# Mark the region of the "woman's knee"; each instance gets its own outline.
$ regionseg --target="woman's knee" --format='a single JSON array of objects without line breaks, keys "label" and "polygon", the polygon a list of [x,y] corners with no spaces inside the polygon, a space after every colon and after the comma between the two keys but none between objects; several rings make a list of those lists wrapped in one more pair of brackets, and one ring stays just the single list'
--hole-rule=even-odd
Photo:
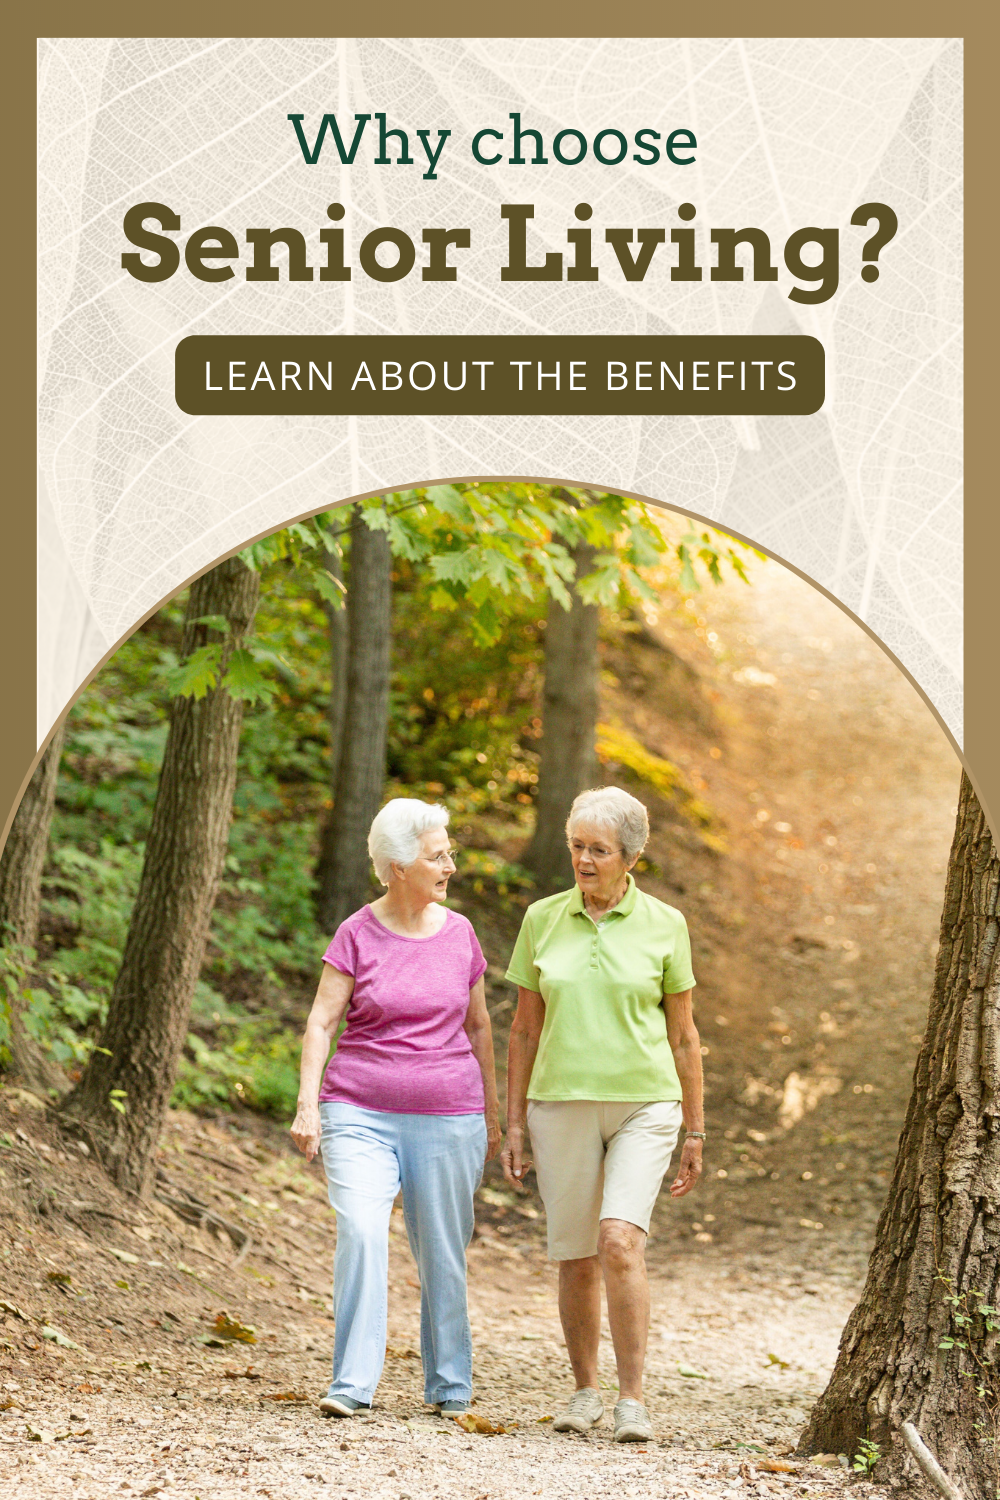
[{"label": "woman's knee", "polygon": [[598,1256],[604,1271],[625,1272],[636,1268],[643,1264],[646,1236],[642,1228],[622,1220],[601,1220],[598,1243]]},{"label": "woman's knee", "polygon": [[374,1221],[363,1213],[354,1214],[341,1211],[337,1216],[337,1252],[341,1255],[348,1254],[366,1259],[385,1259],[388,1253],[388,1224]]}]

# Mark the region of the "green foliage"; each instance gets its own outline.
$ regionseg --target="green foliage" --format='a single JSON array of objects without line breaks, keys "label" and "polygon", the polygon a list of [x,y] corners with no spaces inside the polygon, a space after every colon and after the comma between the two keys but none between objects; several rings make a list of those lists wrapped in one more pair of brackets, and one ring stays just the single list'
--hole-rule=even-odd
[{"label": "green foliage", "polygon": [[879,1443],[866,1439],[860,1439],[858,1445],[859,1451],[855,1454],[852,1465],[853,1472],[869,1475],[873,1471],[881,1455],[881,1449]]},{"label": "green foliage", "polygon": [[199,702],[217,685],[221,669],[223,648],[221,642],[203,646],[197,649],[179,665],[165,674],[165,683],[171,696],[192,697]]},{"label": "green foliage", "polygon": [[275,694],[276,688],[265,679],[256,660],[248,648],[241,647],[232,651],[222,678],[223,683],[233,697],[252,703],[269,701]]},{"label": "green foliage", "polygon": [[218,1045],[211,1047],[198,1033],[189,1034],[172,1097],[173,1107],[190,1109],[241,1103],[284,1120],[294,1116],[299,1084],[300,1035],[287,1028],[276,1029],[274,1020],[241,1018],[235,1023],[222,1027]]},{"label": "green foliage", "polygon": [[[697,591],[700,587],[694,564],[699,561],[704,565],[713,583],[721,585],[722,579],[721,565],[724,559],[745,583],[749,582],[741,553],[724,534],[708,529],[698,532],[693,528],[677,543],[676,554],[681,564],[679,584],[682,591]],[[744,544],[736,544],[745,551],[750,549]],[[764,554],[754,551],[756,557],[763,558]]]},{"label": "green foliage", "polygon": [[90,994],[107,1001],[121,960],[132,906],[142,869],[143,845],[116,845],[103,838],[95,855],[71,844],[61,844],[52,852],[51,867],[54,872],[43,879],[44,908],[50,918],[60,918],[66,927],[75,929],[75,944],[62,948],[52,973],[61,980],[85,986]]},{"label": "green foliage", "polygon": [[1000,1311],[989,1302],[987,1293],[971,1286],[960,1292],[955,1282],[938,1269],[935,1279],[943,1289],[944,1300],[950,1311],[951,1333],[939,1341],[938,1348],[946,1352],[955,1351],[961,1378],[967,1381],[977,1400],[981,1414],[974,1423],[981,1442],[996,1454],[1000,1449],[1000,1380],[996,1369],[995,1336],[1000,1328]]}]

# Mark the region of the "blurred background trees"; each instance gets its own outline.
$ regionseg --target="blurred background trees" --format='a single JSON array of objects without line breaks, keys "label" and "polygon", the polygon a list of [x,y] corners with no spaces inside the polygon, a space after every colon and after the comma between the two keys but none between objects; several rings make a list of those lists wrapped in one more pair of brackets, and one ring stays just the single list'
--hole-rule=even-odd
[{"label": "blurred background trees", "polygon": [[144,1192],[166,1102],[194,1105],[240,1100],[283,1115],[297,1091],[298,1011],[315,983],[318,959],[336,925],[376,892],[365,849],[368,825],[383,800],[399,793],[446,802],[465,847],[465,876],[503,905],[520,905],[569,876],[562,831],[571,798],[598,775],[600,753],[680,803],[698,828],[706,823],[678,771],[611,725],[598,726],[599,634],[611,642],[641,631],[636,607],[720,572],[722,562],[741,573],[740,552],[721,536],[672,534],[640,504],[617,496],[545,486],[485,484],[421,489],[359,504],[277,533],[214,569],[140,628],[85,691],[68,718],[64,751],[54,740],[23,802],[0,871],[6,926],[0,1062],[40,1087],[71,1089],[68,1108],[89,1122],[109,1171],[123,1186]]}]

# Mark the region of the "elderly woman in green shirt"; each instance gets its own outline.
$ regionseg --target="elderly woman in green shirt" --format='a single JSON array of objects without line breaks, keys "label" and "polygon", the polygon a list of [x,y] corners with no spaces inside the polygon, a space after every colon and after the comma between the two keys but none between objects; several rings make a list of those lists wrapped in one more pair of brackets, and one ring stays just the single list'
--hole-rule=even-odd
[{"label": "elderly woman in green shirt", "polygon": [[671,1196],[679,1198],[694,1188],[700,1176],[704,1130],[700,1039],[693,1020],[690,942],[682,913],[639,890],[630,872],[648,839],[647,809],[627,792],[611,787],[583,792],[573,803],[566,830],[576,882],[572,889],[535,902],[527,909],[506,976],[520,991],[509,1047],[507,1139],[502,1158],[506,1179],[517,1187],[533,1163],[525,1156],[525,1129],[529,1129],[539,1190],[546,1209],[549,1256],[559,1262],[559,1310],[577,1390],[555,1422],[554,1430],[584,1432],[604,1417],[598,1374],[602,1274],[620,1383],[613,1426],[615,1441],[648,1441],[653,1434],[641,1387],[650,1312],[644,1253],[651,1213],[683,1123],[687,1131]]}]

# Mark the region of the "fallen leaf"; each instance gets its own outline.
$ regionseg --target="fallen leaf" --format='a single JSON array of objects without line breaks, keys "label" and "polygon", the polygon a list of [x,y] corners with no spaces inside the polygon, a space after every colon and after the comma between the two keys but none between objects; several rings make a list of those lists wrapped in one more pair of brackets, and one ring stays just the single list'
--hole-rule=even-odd
[{"label": "fallen leaf", "polygon": [[0,1410],[9,1410],[15,1407],[17,1403],[11,1398],[0,1399]]},{"label": "fallen leaf", "polygon": [[550,1422],[554,1420],[554,1417],[551,1415],[546,1415],[536,1419],[536,1422],[541,1424]]},{"label": "fallen leaf", "polygon": [[139,1257],[130,1252],[113,1247],[105,1247],[108,1253],[120,1261],[129,1264],[139,1264]]},{"label": "fallen leaf", "polygon": [[135,1368],[139,1370],[144,1370],[148,1371],[152,1369],[152,1364],[148,1361],[140,1361],[136,1363]]},{"label": "fallen leaf", "polygon": [[289,1402],[296,1403],[305,1403],[309,1401],[310,1397],[304,1394],[290,1391],[275,1393],[262,1393],[259,1399],[263,1401]]},{"label": "fallen leaf", "polygon": [[530,1333],[522,1333],[521,1337],[522,1341],[542,1341],[543,1336],[538,1334]]},{"label": "fallen leaf", "polygon": [[774,1445],[774,1453],[780,1457],[785,1457],[795,1452],[795,1444],[786,1442],[780,1442]]},{"label": "fallen leaf", "polygon": [[419,1352],[411,1347],[402,1347],[386,1345],[386,1356],[390,1358],[405,1359],[420,1359]]},{"label": "fallen leaf", "polygon": [[768,1353],[767,1358],[770,1366],[777,1366],[782,1369],[786,1369],[790,1367],[788,1362],[784,1361],[780,1357],[773,1353]]},{"label": "fallen leaf", "polygon": [[751,1481],[754,1477],[754,1472],[744,1460],[739,1466],[738,1472],[740,1477],[746,1481]]},{"label": "fallen leaf", "polygon": [[77,1387],[78,1391],[83,1394],[88,1394],[101,1393],[103,1387],[99,1386],[95,1386],[88,1382],[85,1382]]},{"label": "fallen leaf", "polygon": [[69,1273],[57,1271],[50,1271],[46,1273],[46,1279],[51,1283],[59,1285],[68,1286],[71,1284],[72,1278]]},{"label": "fallen leaf", "polygon": [[241,1324],[238,1320],[230,1318],[226,1311],[220,1311],[213,1322],[213,1335],[202,1337],[198,1342],[209,1343],[213,1337],[226,1343],[239,1342],[252,1344],[257,1342],[256,1330],[252,1327]]},{"label": "fallen leaf", "polygon": [[839,1460],[836,1454],[818,1454],[813,1456],[809,1459],[809,1463],[813,1465],[825,1467],[834,1467],[839,1465]]},{"label": "fallen leaf", "polygon": [[765,1459],[758,1464],[758,1468],[769,1473],[793,1473],[798,1472],[795,1465],[777,1460]]},{"label": "fallen leaf", "polygon": [[708,1375],[684,1364],[678,1364],[678,1372],[683,1378],[702,1379],[709,1379]]},{"label": "fallen leaf", "polygon": [[43,1428],[35,1428],[28,1424],[26,1428],[28,1441],[37,1442],[44,1445],[53,1443],[55,1440],[55,1436],[50,1430]]},{"label": "fallen leaf", "polygon": [[114,1285],[118,1288],[128,1291],[130,1288],[129,1284],[125,1279],[120,1279],[115,1281]]},{"label": "fallen leaf", "polygon": [[41,1330],[42,1338],[54,1342],[60,1347],[79,1349],[80,1346],[70,1339],[60,1330],[52,1325],[44,1324]]},{"label": "fallen leaf", "polygon": [[502,1424],[494,1425],[487,1419],[471,1412],[451,1418],[455,1423],[465,1431],[471,1434],[486,1435],[500,1435],[511,1431],[517,1424],[504,1425]]},{"label": "fallen leaf", "polygon": [[29,1316],[14,1304],[6,1300],[0,1299],[0,1309],[26,1322],[30,1321]]}]

